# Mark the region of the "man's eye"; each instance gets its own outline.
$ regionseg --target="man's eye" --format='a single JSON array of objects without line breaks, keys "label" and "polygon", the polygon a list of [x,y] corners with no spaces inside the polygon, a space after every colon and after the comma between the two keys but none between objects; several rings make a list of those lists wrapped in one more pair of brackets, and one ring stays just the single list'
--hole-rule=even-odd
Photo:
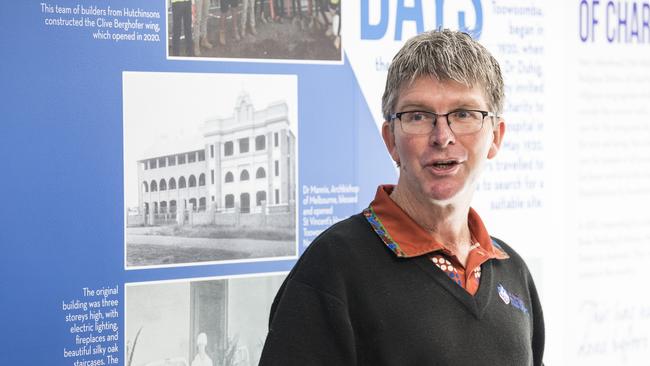
[{"label": "man's eye", "polygon": [[415,122],[428,120],[427,119],[427,115],[423,113],[415,112],[413,113],[411,113],[411,117],[410,119]]},{"label": "man's eye", "polygon": [[453,117],[459,119],[466,119],[471,118],[471,114],[472,115],[469,111],[462,110],[458,110],[460,111],[456,111],[453,113]]}]

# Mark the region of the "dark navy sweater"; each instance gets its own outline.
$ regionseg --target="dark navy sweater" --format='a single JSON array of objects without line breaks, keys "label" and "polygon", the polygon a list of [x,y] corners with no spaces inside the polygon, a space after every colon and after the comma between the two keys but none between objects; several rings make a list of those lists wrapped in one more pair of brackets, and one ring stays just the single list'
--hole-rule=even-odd
[{"label": "dark navy sweater", "polygon": [[522,258],[504,243],[496,239],[492,241],[511,257],[505,260],[491,260],[483,264],[480,286],[474,297],[456,284],[440,269],[424,256],[413,258],[398,258],[389,251],[362,215],[357,214],[331,227],[315,239],[299,260],[278,292],[271,310],[270,327],[260,362],[260,366],[275,365],[448,365],[471,366],[475,365],[506,366],[542,365],[544,342],[544,325],[542,311],[533,280]]}]

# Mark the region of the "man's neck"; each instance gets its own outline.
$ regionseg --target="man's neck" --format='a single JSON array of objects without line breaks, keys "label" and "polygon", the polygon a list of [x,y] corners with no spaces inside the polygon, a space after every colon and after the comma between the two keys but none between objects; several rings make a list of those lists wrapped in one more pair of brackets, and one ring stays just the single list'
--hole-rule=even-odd
[{"label": "man's neck", "polygon": [[432,237],[455,255],[464,267],[473,241],[468,224],[469,200],[465,200],[458,198],[443,202],[425,201],[414,199],[412,195],[407,191],[401,190],[396,187],[390,195],[390,198],[410,217],[419,225],[430,233]]}]

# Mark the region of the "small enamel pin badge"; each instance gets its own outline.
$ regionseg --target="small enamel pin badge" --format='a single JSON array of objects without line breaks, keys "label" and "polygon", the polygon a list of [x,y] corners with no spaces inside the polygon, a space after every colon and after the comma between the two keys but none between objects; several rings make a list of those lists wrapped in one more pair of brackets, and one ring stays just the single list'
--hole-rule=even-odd
[{"label": "small enamel pin badge", "polygon": [[509,304],[510,302],[510,297],[506,289],[500,284],[497,287],[499,296],[505,304]]},{"label": "small enamel pin badge", "polygon": [[524,301],[521,298],[505,289],[502,284],[498,284],[497,288],[499,296],[504,303],[510,305],[524,313],[528,315],[528,310],[525,305]]}]

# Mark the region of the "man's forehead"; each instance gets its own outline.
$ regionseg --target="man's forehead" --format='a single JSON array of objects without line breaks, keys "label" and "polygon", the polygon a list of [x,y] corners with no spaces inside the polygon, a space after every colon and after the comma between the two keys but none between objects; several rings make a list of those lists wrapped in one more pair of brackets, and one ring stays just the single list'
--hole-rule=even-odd
[{"label": "man's forehead", "polygon": [[[403,105],[405,103],[412,105],[425,104],[430,102],[433,97],[444,96],[448,102],[454,103],[480,105],[486,104],[488,100],[485,94],[485,88],[478,83],[471,85],[451,79],[439,79],[432,75],[427,75],[403,82],[399,90],[397,104]],[[417,93],[414,89],[418,88]]]},{"label": "man's forehead", "polygon": [[480,82],[471,80],[461,80],[448,77],[441,77],[437,75],[433,74],[425,74],[423,75],[414,75],[411,78],[403,80],[399,87],[400,91],[408,89],[413,87],[417,84],[424,82],[431,81],[435,83],[444,85],[461,86],[472,90],[475,86],[481,88]]}]

